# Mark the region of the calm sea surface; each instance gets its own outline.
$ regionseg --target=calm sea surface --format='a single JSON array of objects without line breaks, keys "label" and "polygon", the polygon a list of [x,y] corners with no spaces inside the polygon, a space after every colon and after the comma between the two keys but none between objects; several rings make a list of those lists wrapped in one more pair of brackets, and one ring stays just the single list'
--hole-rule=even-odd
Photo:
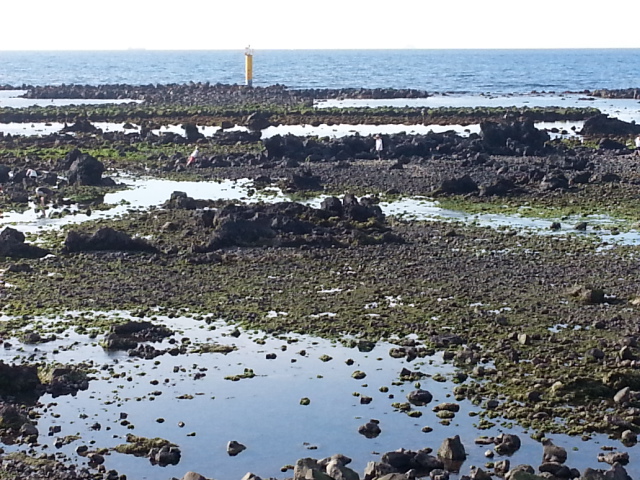
[{"label": "calm sea surface", "polygon": [[[254,86],[282,84],[292,88],[390,87],[423,89],[431,92],[484,93],[500,94],[511,93],[579,91],[587,89],[640,87],[640,49],[588,50],[282,50],[256,51],[254,55]],[[142,51],[58,52],[0,52],[0,85],[91,84],[112,84],[116,83],[143,84],[201,82],[244,83],[244,52],[239,51]]]}]

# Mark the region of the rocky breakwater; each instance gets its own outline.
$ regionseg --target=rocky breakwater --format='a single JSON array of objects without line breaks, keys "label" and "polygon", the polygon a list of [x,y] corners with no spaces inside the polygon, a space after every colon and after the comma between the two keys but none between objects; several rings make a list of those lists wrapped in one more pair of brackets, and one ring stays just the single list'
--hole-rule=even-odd
[{"label": "rocky breakwater", "polygon": [[640,98],[640,88],[628,88],[626,89],[599,89],[591,91],[584,92],[591,96],[596,97],[606,98],[623,99],[636,99]]},{"label": "rocky breakwater", "polygon": [[266,104],[283,105],[306,104],[311,105],[314,99],[351,99],[427,98],[428,93],[422,90],[408,89],[377,88],[373,89],[359,88],[327,89],[290,89],[282,84],[264,87],[248,87],[243,85],[199,83],[190,82],[186,84],[146,85],[134,85],[118,84],[94,86],[90,85],[23,86],[27,91],[23,97],[34,99],[123,99],[140,100],[150,104],[177,104],[188,105],[205,104],[226,105],[251,104]]}]

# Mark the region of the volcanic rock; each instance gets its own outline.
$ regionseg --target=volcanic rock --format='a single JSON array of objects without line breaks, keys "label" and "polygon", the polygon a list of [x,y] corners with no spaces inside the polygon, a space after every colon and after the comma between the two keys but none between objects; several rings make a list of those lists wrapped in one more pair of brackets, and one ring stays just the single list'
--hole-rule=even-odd
[{"label": "volcanic rock", "polygon": [[11,227],[6,227],[0,234],[0,256],[15,258],[41,258],[49,254],[50,252],[42,248],[25,243],[25,237],[23,233]]},{"label": "volcanic rock", "polygon": [[450,437],[445,439],[441,445],[438,450],[438,457],[444,460],[463,461],[466,459],[466,452],[458,434],[454,437]]},{"label": "volcanic rock", "polygon": [[640,132],[640,125],[629,123],[615,118],[611,118],[605,114],[601,114],[592,117],[586,120],[580,134],[585,136],[598,135],[627,136],[634,135]]},{"label": "volcanic rock", "polygon": [[102,175],[105,170],[104,164],[90,155],[86,154],[81,154],[71,165],[67,173],[67,176],[69,184],[74,185],[99,186],[104,184]]},{"label": "volcanic rock", "polygon": [[124,251],[147,252],[154,253],[158,250],[143,239],[130,237],[128,234],[113,229],[109,227],[102,227],[93,234],[84,234],[73,230],[69,231],[65,240],[63,250],[68,253],[87,251]]}]

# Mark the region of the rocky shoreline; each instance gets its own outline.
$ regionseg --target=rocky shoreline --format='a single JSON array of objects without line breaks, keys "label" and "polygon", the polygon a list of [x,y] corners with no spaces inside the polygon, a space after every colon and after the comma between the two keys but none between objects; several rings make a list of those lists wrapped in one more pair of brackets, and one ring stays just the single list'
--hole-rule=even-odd
[{"label": "rocky shoreline", "polygon": [[[463,137],[455,134],[385,135],[383,159],[376,154],[374,137],[354,135],[338,139],[277,136],[262,140],[254,132],[224,132],[206,137],[187,127],[184,134],[105,133],[95,129],[87,119],[75,123],[75,132],[35,138],[0,136],[2,208],[27,208],[36,187],[50,189],[35,200],[65,216],[80,196],[94,208],[103,208],[103,194],[125,187],[108,178],[116,169],[138,175],[208,181],[215,179],[252,179],[254,192],[274,187],[301,196],[325,195],[319,209],[291,201],[249,205],[194,198],[179,191],[167,192],[167,203],[151,211],[131,211],[118,218],[83,223],[37,239],[7,227],[0,235],[4,270],[3,313],[11,318],[0,333],[25,344],[47,341],[48,332],[25,330],[34,315],[72,310],[131,310],[143,319],[152,317],[155,307],[232,319],[240,325],[272,333],[302,332],[336,339],[350,333],[368,340],[395,339],[397,346],[388,355],[410,362],[437,351],[456,367],[455,402],[467,400],[483,406],[480,423],[513,422],[529,429],[539,443],[542,462],[524,466],[509,465],[508,455],[519,449],[520,439],[510,434],[473,440],[452,435],[437,449],[389,451],[360,475],[348,467],[350,459],[339,454],[322,460],[300,459],[293,468],[293,479],[402,480],[425,476],[438,480],[469,472],[469,478],[623,480],[638,473],[624,469],[629,460],[622,451],[607,452],[592,461],[612,465],[606,469],[575,470],[567,460],[567,452],[549,442],[546,435],[569,433],[587,440],[596,433],[605,433],[624,447],[632,448],[640,428],[640,354],[637,318],[636,246],[601,249],[601,243],[585,237],[555,236],[434,221],[422,222],[385,217],[379,205],[385,199],[422,195],[485,210],[547,208],[564,216],[603,213],[637,223],[640,171],[628,141],[638,133],[638,126],[593,114],[584,124],[584,145],[553,139],[524,116],[483,119],[480,134]],[[0,377],[5,409],[0,421],[5,434],[19,435],[26,446],[37,442],[36,405],[15,400],[21,390],[71,395],[86,386],[91,374],[60,365],[46,376],[13,364]],[[123,479],[122,475],[103,466],[105,452],[100,447],[79,453],[87,458],[88,468],[72,467],[53,456],[5,454],[0,465],[0,478]],[[188,343],[158,349],[152,345],[171,333],[146,321],[134,326],[95,325],[105,349],[125,350],[146,362],[164,355],[185,355]],[[215,95],[234,97],[235,88],[194,85],[172,87],[185,104],[220,101]],[[386,309],[380,317],[367,316],[361,306],[387,297],[402,297],[411,307]],[[278,85],[253,101],[301,103],[321,93],[294,96]],[[145,448],[142,454],[159,463],[180,460],[175,446],[164,444]],[[487,444],[487,464],[473,468],[463,463],[470,442]],[[309,291],[308,283],[345,286],[344,291],[328,299]],[[356,90],[325,95],[379,95],[421,95],[412,91],[364,91]],[[457,403],[438,406],[438,416],[447,426]],[[196,144],[202,153],[192,166],[186,167],[186,156]],[[156,102],[171,89],[141,89],[136,95],[156,95]],[[419,388],[401,409],[411,412],[411,402],[427,398]],[[316,312],[335,312],[336,318],[308,321]],[[273,319],[265,313],[277,307],[290,315]],[[98,88],[78,88],[76,95],[98,95]],[[50,95],[68,95],[71,90],[48,86]],[[99,95],[113,95],[124,90],[107,85]],[[375,420],[362,425],[366,434],[376,432]],[[15,377],[34,380],[18,389]],[[196,473],[187,473],[183,480],[202,479]],[[597,231],[586,217],[583,228]],[[406,381],[420,380],[407,370]],[[337,276],[349,265],[353,274]]]},{"label": "rocky shoreline", "polygon": [[[179,103],[184,104],[207,104],[270,103],[286,105],[325,99],[367,99],[426,98],[437,93],[414,89],[377,88],[372,89],[360,88],[322,89],[291,89],[284,85],[276,85],[264,87],[249,87],[242,85],[228,84],[190,83],[191,84],[141,85],[115,84],[111,85],[58,85],[40,86],[26,85],[14,86],[8,85],[0,86],[1,90],[28,90],[24,98],[39,99],[124,99],[139,100],[153,104]],[[639,88],[615,89],[597,89],[561,92],[565,94],[581,94],[594,97],[625,99],[635,99],[640,97]],[[540,92],[530,92],[535,95]]]}]

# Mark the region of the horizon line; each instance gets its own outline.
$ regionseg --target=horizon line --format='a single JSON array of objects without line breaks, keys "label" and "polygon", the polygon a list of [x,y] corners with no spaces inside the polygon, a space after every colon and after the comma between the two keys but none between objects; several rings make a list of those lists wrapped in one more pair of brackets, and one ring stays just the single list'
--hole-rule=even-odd
[{"label": "horizon line", "polygon": [[[503,48],[487,47],[483,48],[475,47],[437,47],[433,48],[413,47],[392,47],[386,48],[382,47],[372,48],[262,48],[264,49],[252,47],[252,51],[370,51],[450,51],[454,50],[461,51],[514,51],[537,50],[559,51],[560,50],[640,50],[640,47],[521,47]],[[246,47],[238,48],[210,48],[212,49],[198,48],[160,49],[138,47],[129,47],[125,48],[107,48],[85,49],[0,49],[0,52],[17,52],[21,53],[26,52],[202,52],[225,51],[232,52],[239,51],[244,52]]]}]

